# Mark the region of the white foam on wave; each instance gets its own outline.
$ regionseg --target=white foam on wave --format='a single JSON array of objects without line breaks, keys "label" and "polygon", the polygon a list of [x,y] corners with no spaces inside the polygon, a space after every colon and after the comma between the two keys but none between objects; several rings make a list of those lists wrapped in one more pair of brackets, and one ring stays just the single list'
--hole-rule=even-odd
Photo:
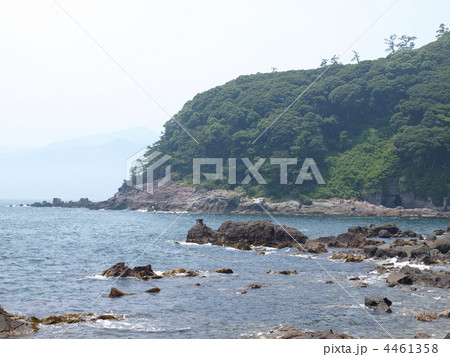
[{"label": "white foam on wave", "polygon": [[211,243],[201,244],[190,242],[179,242],[180,245],[193,246],[212,246],[212,244]]},{"label": "white foam on wave", "polygon": [[186,331],[191,330],[191,326],[181,327],[160,326],[156,326],[151,322],[147,319],[136,319],[130,318],[132,319],[121,320],[123,321],[109,320],[98,320],[87,323],[93,327],[106,329],[121,330],[155,333],[167,332],[171,332]]},{"label": "white foam on wave", "polygon": [[78,278],[75,280],[106,280],[109,278],[100,274],[91,274],[84,277]]}]

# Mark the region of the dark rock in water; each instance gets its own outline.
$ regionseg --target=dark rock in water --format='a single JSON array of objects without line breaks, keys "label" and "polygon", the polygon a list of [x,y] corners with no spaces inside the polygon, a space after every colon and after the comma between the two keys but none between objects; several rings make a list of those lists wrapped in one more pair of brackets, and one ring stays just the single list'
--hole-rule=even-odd
[{"label": "dark rock in water", "polygon": [[383,238],[390,238],[392,236],[390,232],[384,229],[383,229],[378,232],[378,237]]},{"label": "dark rock in water", "polygon": [[152,288],[151,288],[145,291],[145,292],[152,293],[158,293],[162,290],[160,288],[156,287]]},{"label": "dark rock in water", "polygon": [[195,225],[189,230],[186,241],[194,243],[203,244],[210,243],[216,245],[234,246],[238,248],[242,247],[246,248],[251,245],[258,246],[258,245],[265,246],[276,247],[283,243],[284,246],[291,247],[297,243],[305,243],[307,237],[299,231],[294,228],[272,224],[270,220],[260,220],[241,222],[225,221],[216,231],[206,226],[201,219],[198,219]]},{"label": "dark rock in water", "polygon": [[296,248],[302,252],[319,254],[328,252],[324,243],[316,241],[316,240],[307,239],[304,244],[299,244],[295,245]]},{"label": "dark rock in water", "polygon": [[370,296],[365,298],[365,304],[368,308],[373,309],[379,312],[384,312],[391,313],[392,311],[389,307],[393,304],[390,300],[385,297],[381,296]]},{"label": "dark rock in water", "polygon": [[449,252],[450,250],[450,237],[445,237],[447,238],[442,238],[434,240],[429,246],[430,246],[430,249],[437,249],[440,253],[445,254]]},{"label": "dark rock in water", "polygon": [[414,337],[414,339],[429,339],[431,336],[425,333],[422,333],[421,332],[417,333]]},{"label": "dark rock in water", "polygon": [[227,274],[233,274],[233,270],[228,268],[223,268],[219,269],[215,271],[216,273]]},{"label": "dark rock in water", "polygon": [[402,236],[405,237],[415,237],[419,236],[413,231],[409,229],[405,229],[404,231],[403,229]]},{"label": "dark rock in water", "polygon": [[111,288],[109,295],[110,298],[114,298],[121,297],[127,295],[135,295],[135,293],[125,293],[116,288],[112,287],[114,288]]},{"label": "dark rock in water", "polygon": [[438,230],[434,230],[433,233],[437,236],[444,235],[445,231],[442,229],[436,229]]},{"label": "dark rock in water", "polygon": [[435,312],[429,311],[422,311],[415,315],[414,318],[419,321],[423,321],[428,322],[433,321],[438,319],[437,315]]},{"label": "dark rock in water", "polygon": [[407,276],[414,284],[418,285],[435,287],[440,288],[450,288],[450,271],[440,270],[442,271],[434,271],[427,269],[422,270],[418,268],[414,268],[408,265],[406,265],[400,269],[399,273]]},{"label": "dark rock in water", "polygon": [[34,333],[38,331],[37,324],[33,323],[34,322],[27,321],[20,317],[14,315],[7,312],[2,308],[0,306],[0,337],[15,337],[29,334]]},{"label": "dark rock in water", "polygon": [[406,274],[399,272],[392,272],[386,279],[386,281],[390,287],[394,286],[398,284],[410,285],[413,284],[413,279],[412,281],[411,277]]},{"label": "dark rock in water", "polygon": [[72,314],[58,315],[54,315],[46,317],[40,322],[44,325],[52,325],[62,323],[69,323],[69,324],[88,321],[93,314],[91,313],[70,313]]},{"label": "dark rock in water", "polygon": [[443,311],[437,314],[439,315],[436,315],[440,318],[450,318],[450,309]]},{"label": "dark rock in water", "polygon": [[265,338],[288,339],[354,339],[354,337],[344,334],[339,334],[335,333],[330,329],[325,330],[321,332],[307,331],[302,331],[292,326],[288,325],[283,325],[276,329],[270,331],[264,334],[259,335],[260,338]]},{"label": "dark rock in water", "polygon": [[450,339],[450,333],[448,333],[442,338],[445,339]]},{"label": "dark rock in water", "polygon": [[245,289],[258,289],[262,288],[262,285],[254,284],[252,284],[247,286],[246,285]]},{"label": "dark rock in water", "polygon": [[298,274],[296,270],[290,271],[291,270],[276,271],[270,270],[265,273],[270,274],[279,274],[283,275]]},{"label": "dark rock in water", "polygon": [[133,277],[144,280],[149,279],[158,278],[157,274],[153,271],[151,265],[142,266],[138,266],[132,269],[126,266],[124,262],[120,262],[104,271],[101,275],[108,277]]},{"label": "dark rock in water", "polygon": [[328,280],[324,282],[327,284],[331,284],[335,283],[331,280]]},{"label": "dark rock in water", "polygon": [[383,225],[372,226],[370,227],[372,232],[373,232],[377,235],[379,235],[380,231],[384,230],[390,233],[391,235],[396,234],[399,232],[399,229],[395,224],[391,223],[381,224]]},{"label": "dark rock in water", "polygon": [[356,284],[353,286],[356,287],[364,288],[368,287],[368,284],[363,282],[360,282]]}]

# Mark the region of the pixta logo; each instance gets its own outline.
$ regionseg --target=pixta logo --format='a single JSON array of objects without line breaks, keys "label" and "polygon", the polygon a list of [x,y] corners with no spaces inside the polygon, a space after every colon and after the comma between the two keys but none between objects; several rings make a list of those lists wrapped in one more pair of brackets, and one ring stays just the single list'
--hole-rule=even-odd
[{"label": "pixta logo", "polygon": [[[279,167],[279,184],[289,184],[288,179],[288,172],[289,166],[297,166],[298,162],[297,158],[259,158],[256,162],[252,162],[249,158],[228,158],[227,180],[224,176],[224,158],[194,158],[192,164],[192,183],[196,185],[200,184],[202,179],[225,181],[229,184],[249,184],[253,179],[258,184],[265,185],[267,182],[259,171],[264,164],[275,165]],[[155,170],[165,165],[165,177],[158,179],[156,186],[161,187],[171,180],[171,166],[168,162],[172,157],[164,154],[158,151],[148,152],[148,149],[142,149],[127,160],[127,184],[141,190],[146,189],[148,193],[153,194],[155,183]],[[311,181],[315,180],[317,184],[326,184],[313,158],[306,158],[303,163],[293,184],[298,185],[306,181]],[[243,165],[247,173],[241,182],[237,180],[237,164]],[[144,185],[144,179],[146,179],[146,185]]]},{"label": "pixta logo", "polygon": [[[155,170],[162,166],[171,159],[171,156],[165,155],[158,151],[154,151],[149,153],[147,148],[144,148],[132,156],[127,161],[127,170],[126,174],[127,179],[126,181],[127,185],[131,186],[144,191],[144,177],[146,177],[146,189],[148,193],[153,194],[154,190],[154,174]],[[157,187],[161,187],[171,180],[171,165],[169,164],[165,166],[165,176],[157,182]],[[156,158],[162,155],[159,159]],[[156,161],[152,163],[156,159]]]}]

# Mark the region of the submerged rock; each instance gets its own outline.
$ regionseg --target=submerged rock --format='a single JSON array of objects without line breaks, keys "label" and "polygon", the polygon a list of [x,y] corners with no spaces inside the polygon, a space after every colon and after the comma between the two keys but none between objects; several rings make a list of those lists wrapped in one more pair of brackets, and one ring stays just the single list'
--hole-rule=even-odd
[{"label": "submerged rock", "polygon": [[215,271],[216,273],[227,274],[233,274],[233,270],[229,268],[223,268],[219,269]]},{"label": "submerged rock", "polygon": [[110,298],[114,298],[121,297],[127,295],[135,295],[135,293],[125,293],[116,288],[112,287],[114,288],[111,288],[109,295]]},{"label": "submerged rock", "polygon": [[414,336],[414,339],[429,339],[431,336],[425,333],[420,332],[418,333]]},{"label": "submerged rock", "polygon": [[44,325],[50,325],[62,323],[69,323],[69,324],[88,321],[93,314],[91,313],[70,313],[72,314],[58,315],[53,315],[46,317],[40,321]]},{"label": "submerged rock", "polygon": [[272,224],[270,220],[258,220],[243,222],[226,221],[216,230],[211,229],[204,224],[202,219],[198,219],[195,225],[189,230],[186,241],[199,244],[203,244],[210,243],[214,245],[221,245],[233,247],[240,249],[248,249],[251,245],[255,246],[284,247],[291,247],[295,244],[304,244],[307,238],[304,234],[294,228]]},{"label": "submerged rock", "polygon": [[381,312],[391,313],[393,311],[389,308],[392,304],[392,303],[388,298],[381,296],[370,296],[365,298],[365,306],[366,306],[371,309]]},{"label": "submerged rock", "polygon": [[275,329],[259,335],[260,338],[265,338],[288,339],[353,339],[355,338],[346,334],[339,334],[335,333],[330,329],[325,330],[321,332],[309,331],[302,331],[292,326],[288,325],[284,325]]},{"label": "submerged rock", "polygon": [[299,273],[295,270],[290,270],[276,271],[270,270],[265,273],[270,274],[277,274],[286,275],[297,274]]},{"label": "submerged rock", "polygon": [[152,293],[158,293],[162,290],[161,289],[157,287],[152,287],[154,288],[151,288],[147,290],[145,290],[145,292]]},{"label": "submerged rock", "polygon": [[450,309],[443,311],[437,314],[439,315],[437,315],[440,319],[441,317],[444,318],[450,318]]},{"label": "submerged rock", "polygon": [[246,285],[245,289],[258,289],[262,288],[262,285],[254,284],[252,284],[247,286]]}]

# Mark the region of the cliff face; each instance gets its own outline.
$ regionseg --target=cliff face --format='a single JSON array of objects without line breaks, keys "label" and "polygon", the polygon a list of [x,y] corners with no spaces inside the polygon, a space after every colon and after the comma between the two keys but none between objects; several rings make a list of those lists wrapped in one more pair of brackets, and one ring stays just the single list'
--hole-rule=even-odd
[{"label": "cliff face", "polygon": [[362,193],[362,198],[368,202],[377,205],[382,205],[390,208],[394,208],[400,206],[409,209],[424,208],[439,211],[446,212],[448,207],[448,198],[444,197],[442,206],[438,206],[434,205],[431,197],[429,196],[422,197],[415,195],[412,191],[401,192],[398,186],[397,180],[393,178],[388,178],[385,182],[380,192],[374,193]]}]

